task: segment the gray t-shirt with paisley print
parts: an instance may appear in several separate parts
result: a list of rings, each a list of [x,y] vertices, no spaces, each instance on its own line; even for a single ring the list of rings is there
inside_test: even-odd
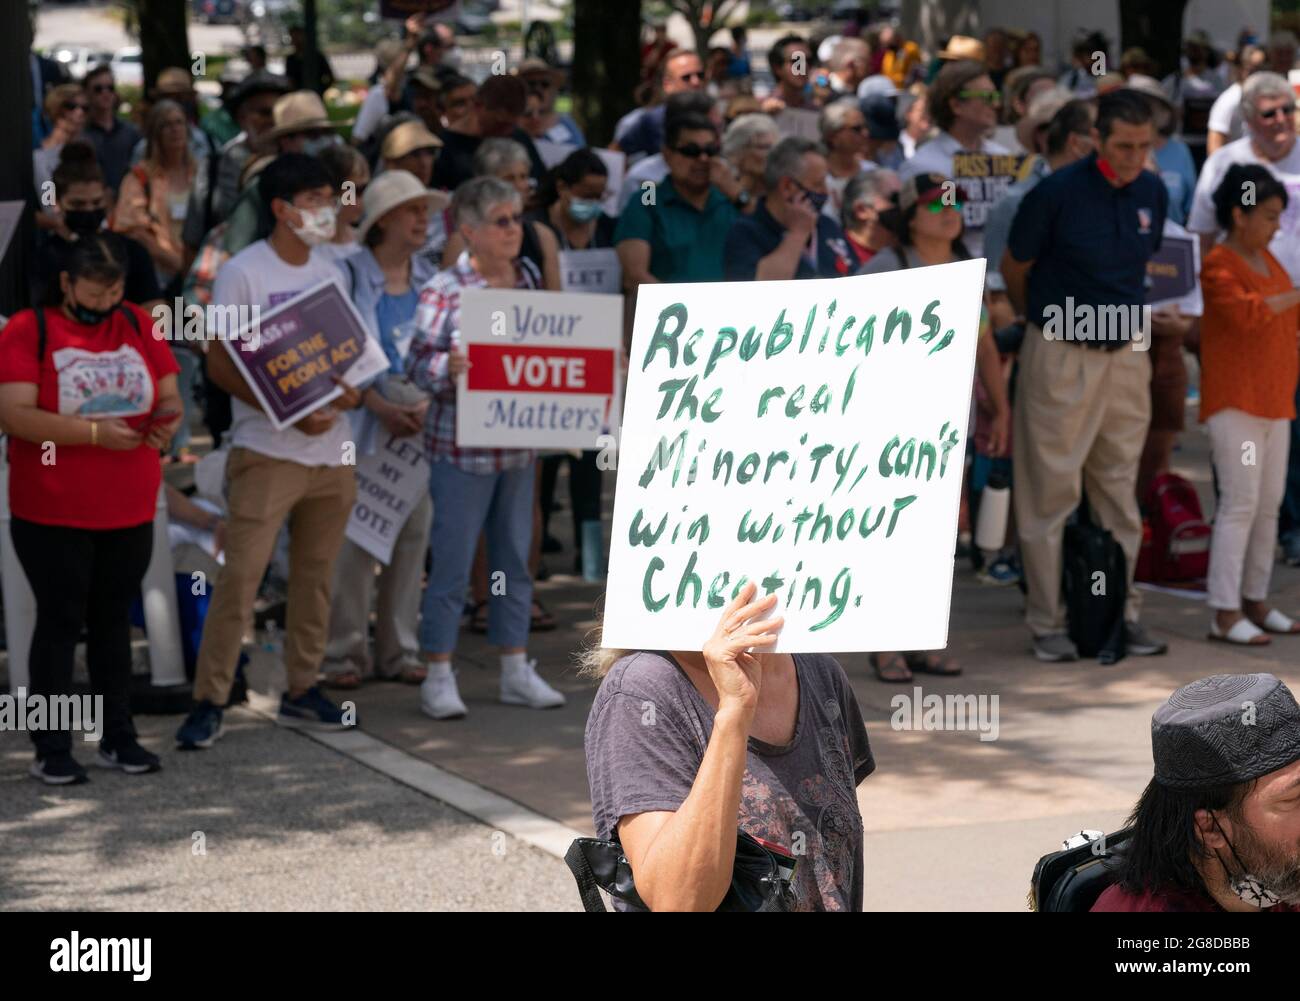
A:
[[[799,688],[799,708],[794,739],[780,748],[750,737],[739,814],[740,828],[752,836],[781,845],[797,857],[794,885],[799,910],[862,911],[863,902],[863,831],[855,788],[875,767],[860,709],[841,666],[831,656],[811,654],[794,656]],[[609,838],[621,817],[642,812],[677,810],[689,795],[712,730],[714,711],[680,667],[662,654],[640,652],[620,659],[605,677],[592,706],[585,733],[585,750],[597,837]]]

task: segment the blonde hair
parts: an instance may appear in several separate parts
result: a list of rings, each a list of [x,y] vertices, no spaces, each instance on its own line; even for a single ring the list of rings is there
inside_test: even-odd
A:
[[[168,97],[157,101],[152,105],[145,119],[144,128],[146,146],[143,161],[154,168],[161,168],[161,135],[167,115],[180,114],[187,131],[187,140],[183,149],[182,158],[188,169],[194,167],[194,158],[189,146],[189,120],[184,108],[180,103]]]
[[[588,634],[586,646],[575,655],[579,668],[579,676],[599,681],[605,677],[617,661],[631,654],[635,651],[604,647],[601,645],[602,627],[596,627]]]

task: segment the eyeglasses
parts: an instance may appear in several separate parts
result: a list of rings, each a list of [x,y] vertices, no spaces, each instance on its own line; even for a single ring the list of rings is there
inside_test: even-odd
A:
[[[951,207],[957,211],[961,211],[963,207],[963,202],[959,201],[945,202],[941,199],[937,199],[927,204],[927,210],[933,214],[939,214],[946,208]]]
[[[996,90],[980,90],[964,89],[957,92],[960,99],[973,99],[982,101],[990,105],[995,106],[1001,104],[1001,94]]]
[[[523,215],[520,213],[503,216],[489,221],[490,224],[502,230],[507,230],[513,227],[522,226],[523,222]]]
[[[706,146],[702,146],[696,143],[689,143],[674,148],[674,152],[690,159],[696,159],[702,156],[711,158],[719,156],[721,152],[721,146],[716,143]]]
[[[87,104],[74,101],[64,101],[62,104],[62,108],[66,111],[78,111],[85,112],[89,109]]]
[[[1266,121],[1270,121],[1279,115],[1290,117],[1294,115],[1296,109],[1294,104],[1280,106],[1266,111],[1261,111],[1257,112],[1257,117]]]

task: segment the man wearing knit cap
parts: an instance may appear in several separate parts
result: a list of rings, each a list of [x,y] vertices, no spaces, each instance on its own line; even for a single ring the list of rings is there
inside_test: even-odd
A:
[[[1133,828],[1131,839],[1118,850],[1118,881],[1101,894],[1093,911],[1300,911],[1300,707],[1286,685],[1270,674],[1215,675],[1177,689],[1152,717],[1154,775],[1128,821]]]

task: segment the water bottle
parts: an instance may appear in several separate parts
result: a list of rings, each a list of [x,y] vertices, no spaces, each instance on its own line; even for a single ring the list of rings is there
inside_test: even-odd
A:
[[[1005,477],[999,473],[991,473],[981,495],[975,535],[975,544],[979,549],[989,553],[998,553],[1004,545],[1010,507],[1010,487]]]
[[[271,659],[277,665],[283,662],[283,639],[278,626],[274,620],[268,620],[264,628],[264,634],[262,649]]]

